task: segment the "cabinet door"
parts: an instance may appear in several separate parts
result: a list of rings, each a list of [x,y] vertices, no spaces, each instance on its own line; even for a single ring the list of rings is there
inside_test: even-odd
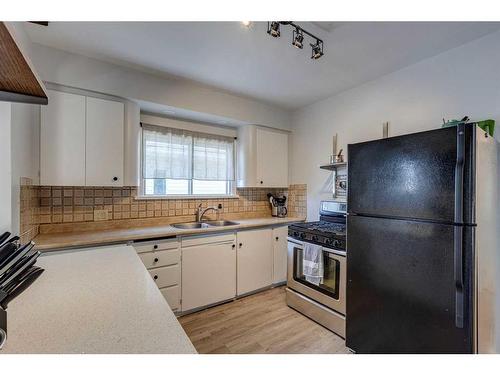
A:
[[[241,295],[272,285],[273,263],[273,254],[271,237],[272,233],[272,229],[259,229],[257,230],[242,231],[237,233],[238,250],[237,255],[237,294]]]
[[[189,247],[182,249],[182,311],[188,311],[197,308],[233,298],[236,296],[236,254],[234,241],[226,241],[226,242],[206,244]]]
[[[261,128],[257,128],[256,142],[257,146],[257,185],[267,187],[284,187],[288,186],[288,134],[278,132]]]
[[[286,281],[287,277],[287,243],[288,227],[273,228],[272,238],[273,240],[273,284],[281,283]]]
[[[40,157],[40,177],[41,185],[54,185],[81,186],[85,185],[85,96],[49,90],[49,105],[41,107]]]
[[[124,107],[123,103],[88,97],[87,96],[86,125],[86,186],[123,186],[124,155]]]

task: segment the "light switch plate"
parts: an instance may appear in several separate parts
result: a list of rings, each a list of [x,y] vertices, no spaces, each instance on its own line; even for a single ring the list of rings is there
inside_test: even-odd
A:
[[[104,210],[94,210],[94,221],[105,221],[109,219],[108,214],[108,210],[102,209]]]

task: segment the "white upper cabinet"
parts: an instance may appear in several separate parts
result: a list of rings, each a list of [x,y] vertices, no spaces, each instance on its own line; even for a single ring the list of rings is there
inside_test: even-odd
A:
[[[42,185],[59,185],[78,186],[85,185],[85,122],[86,100],[84,96],[54,91],[49,91],[49,105],[41,107],[40,159],[40,167],[41,171],[40,180]]]
[[[238,136],[238,170],[237,187],[288,187],[288,134],[280,131],[251,125],[247,125],[239,129]]]
[[[122,186],[124,169],[124,103],[49,90],[49,104],[41,109],[41,167],[40,176],[42,185],[67,186]]]
[[[87,97],[86,122],[86,185],[91,186],[123,186],[124,157],[124,105],[123,103]]]
[[[257,178],[259,185],[267,187],[284,187],[288,186],[288,134],[260,128],[256,128],[256,133],[257,143],[256,141],[257,150],[256,154],[257,158]]]

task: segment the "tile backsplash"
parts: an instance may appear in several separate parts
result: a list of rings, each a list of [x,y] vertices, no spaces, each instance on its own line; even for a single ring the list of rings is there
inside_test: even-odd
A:
[[[43,186],[39,189],[40,199],[40,224],[75,223],[95,221],[101,219],[102,210],[106,211],[108,220],[158,218],[193,215],[197,206],[202,203],[202,207],[222,205],[221,214],[250,213],[260,216],[271,216],[271,210],[267,195],[268,191],[274,194],[287,194],[287,189],[246,188],[237,190],[238,198],[204,199],[143,199],[137,198],[137,187],[65,187]]]
[[[307,184],[295,184],[289,186],[288,193],[288,216],[299,217],[307,217]]]
[[[28,178],[21,178],[20,185],[20,223],[19,234],[21,243],[26,243],[30,241],[39,233],[40,209],[40,187],[32,185],[32,180]]]

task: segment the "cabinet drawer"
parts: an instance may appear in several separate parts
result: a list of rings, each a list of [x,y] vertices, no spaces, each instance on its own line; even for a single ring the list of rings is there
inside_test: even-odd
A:
[[[203,245],[226,242],[235,240],[235,236],[234,232],[226,234],[203,235],[184,237],[182,239],[182,246],[183,248],[187,247]]]
[[[170,286],[175,285],[180,283],[180,268],[178,264],[170,266],[149,270],[149,272],[153,278],[158,287],[161,288]]]
[[[160,289],[161,292],[172,310],[176,310],[180,309],[180,289],[179,285],[174,285],[176,286],[172,286]]]
[[[133,246],[137,253],[152,252],[152,251],[172,249],[176,249],[179,247],[179,243],[176,238],[175,240],[152,241],[148,242],[140,243],[134,243]]]
[[[179,263],[180,259],[180,250],[176,248],[177,249],[157,251],[142,253],[138,254],[147,269],[160,267],[167,266]]]

